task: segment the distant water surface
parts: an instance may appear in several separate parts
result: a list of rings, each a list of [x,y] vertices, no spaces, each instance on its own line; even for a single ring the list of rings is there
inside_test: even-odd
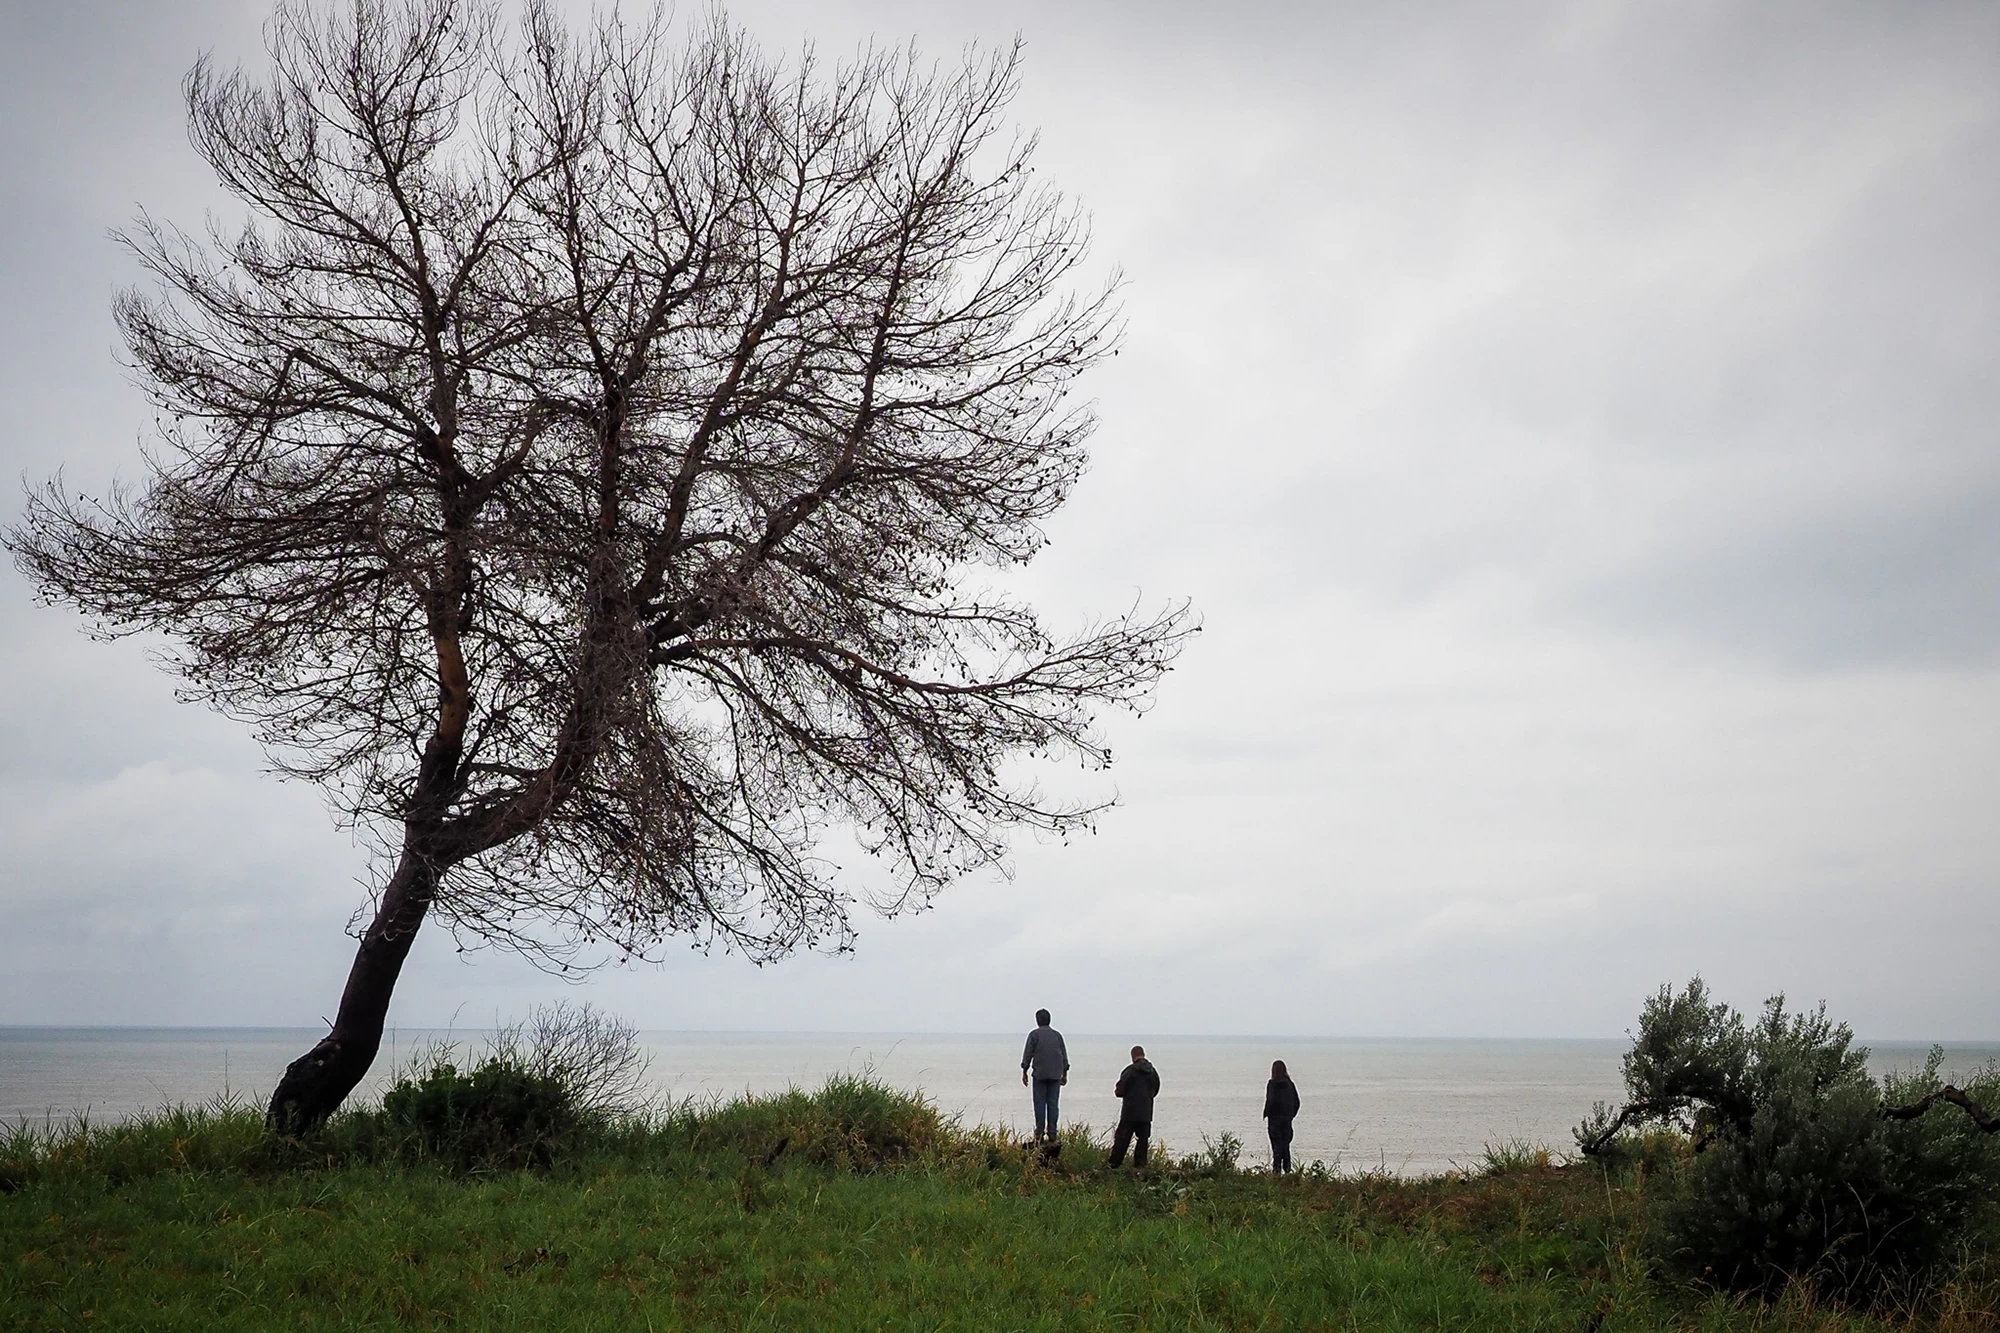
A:
[[[1271,1059],[1285,1059],[1302,1096],[1293,1157],[1302,1164],[1317,1158],[1342,1169],[1432,1173],[1477,1162],[1486,1143],[1514,1139],[1566,1149],[1574,1126],[1597,1100],[1618,1101],[1623,1040],[1385,1040],[1230,1037],[1154,1037],[1144,1041],[1164,1081],[1155,1121],[1155,1136],[1181,1155],[1228,1131],[1246,1143],[1245,1162],[1269,1161],[1259,1111]],[[288,1062],[317,1040],[317,1030],[0,1027],[0,1122],[121,1118],[169,1103],[206,1101],[226,1092],[260,1104]],[[708,1098],[815,1085],[834,1072],[870,1070],[893,1086],[920,1089],[945,1111],[972,1123],[1007,1124],[1023,1132],[1032,1122],[1027,1093],[1018,1080],[1023,1035],[740,1034],[649,1032],[642,1034],[657,1091],[673,1098]],[[1127,1058],[1128,1039],[1070,1034],[1071,1082],[1061,1095],[1064,1118],[1106,1130],[1116,1121],[1112,1084]],[[486,1034],[402,1029],[391,1034],[363,1092],[377,1097],[399,1063],[428,1043],[449,1039],[476,1051]],[[1876,1071],[1918,1065],[1927,1046],[1887,1041],[1871,1045]],[[1947,1066],[1961,1072],[2000,1058],[2000,1043],[1947,1045]]]

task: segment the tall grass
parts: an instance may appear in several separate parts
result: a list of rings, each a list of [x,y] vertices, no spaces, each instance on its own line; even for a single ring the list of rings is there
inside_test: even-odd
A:
[[[816,1090],[652,1106],[624,1116],[581,1116],[566,1125],[555,1150],[534,1159],[541,1164],[638,1164],[693,1155],[787,1158],[850,1170],[871,1170],[916,1159],[939,1161],[960,1157],[983,1160],[989,1150],[1019,1153],[990,1131],[963,1131],[923,1097],[898,1091],[865,1074],[836,1076]],[[41,1181],[99,1179],[116,1185],[158,1174],[265,1173],[274,1170],[428,1164],[468,1171],[525,1164],[522,1160],[484,1160],[374,1104],[344,1109],[310,1136],[291,1141],[267,1134],[261,1110],[233,1096],[199,1105],[175,1104],[127,1121],[99,1122],[83,1117],[57,1122],[21,1122],[0,1129],[0,1190],[15,1191]],[[393,1107],[398,1089],[420,1089],[441,1070],[456,1072],[448,1061],[391,1088],[387,1099]]]
[[[2000,1279],[1989,1244],[1965,1255],[1953,1280],[1883,1318],[1830,1309],[1801,1286],[1767,1306],[1657,1282],[1644,1252],[1650,1204],[1686,1161],[1686,1141],[1656,1134],[1613,1163],[1554,1163],[1544,1147],[1512,1140],[1490,1144],[1479,1167],[1430,1180],[1310,1169],[1288,1178],[1239,1169],[1240,1143],[1224,1135],[1181,1157],[1155,1141],[1150,1170],[1107,1172],[1105,1135],[1071,1123],[1053,1155],[992,1126],[968,1126],[864,1071],[768,1095],[593,1105],[517,1034],[480,1053],[431,1047],[402,1069],[382,1104],[351,1107],[302,1140],[267,1135],[258,1108],[238,1098],[169,1107],[128,1122],[22,1122],[0,1132],[0,1256],[0,1327],[510,1327],[1244,1329],[1302,1327],[1792,1330],[2000,1328]],[[479,1099],[511,1080],[560,1088],[568,1113],[524,1121],[532,1152],[493,1137],[505,1120]]]
[[[12,1192],[44,1179],[98,1178],[114,1184],[164,1172],[191,1173],[241,1171],[269,1148],[261,1112],[234,1095],[225,1095],[205,1104],[168,1104],[145,1116],[123,1121],[95,1122],[85,1115],[63,1120],[23,1121],[0,1127],[0,1191]]]
[[[1516,1137],[1489,1142],[1483,1150],[1479,1168],[1486,1175],[1500,1176],[1526,1171],[1546,1169],[1554,1165],[1550,1149],[1546,1145]]]
[[[179,1108],[139,1123],[14,1132],[7,1140],[11,1168],[28,1172],[0,1209],[0,1328],[140,1327],[163,1330],[352,1327],[764,1329],[1592,1329],[1608,1333],[1660,1328],[1870,1333],[1903,1325],[1828,1308],[1800,1290],[1769,1307],[1659,1285],[1638,1254],[1646,1201],[1644,1172],[1578,1167],[1414,1180],[1385,1175],[1280,1177],[1224,1168],[1220,1143],[1143,1173],[1103,1171],[1103,1136],[1074,1124],[1052,1160],[995,1128],[958,1126],[929,1104],[862,1075],[764,1097],[679,1103],[611,1120],[545,1168],[462,1171],[434,1157],[403,1155],[357,1110],[278,1164],[250,1107]],[[1991,1328],[1992,1290],[1969,1279],[1914,1315],[1926,1329]]]
[[[1800,1289],[1768,1307],[1655,1282],[1641,1253],[1651,1185],[1647,1167],[1541,1166],[1539,1149],[1496,1144],[1485,1172],[1422,1180],[1309,1172],[1283,1178],[1236,1169],[1234,1145],[1217,1140],[1182,1158],[1156,1144],[1152,1170],[1106,1172],[1103,1135],[1073,1123],[1053,1158],[991,1126],[965,1126],[865,1072],[771,1095],[655,1104],[628,1115],[589,1115],[539,1169],[463,1165],[372,1106],[342,1112],[318,1134],[297,1142],[267,1137],[256,1109],[240,1101],[172,1107],[132,1122],[18,1125],[1,1137],[0,1256],[0,1327],[301,1328],[368,1326],[510,1328],[922,1328],[1137,1329],[1411,1328],[1686,1329],[1869,1333],[1887,1328],[1992,1329],[2000,1286],[1979,1255],[1937,1297],[1888,1320],[1831,1309]],[[437,1056],[405,1077],[435,1075]]]

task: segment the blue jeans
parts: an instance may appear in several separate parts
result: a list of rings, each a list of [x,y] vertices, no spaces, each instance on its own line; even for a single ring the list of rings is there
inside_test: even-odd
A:
[[[1037,1137],[1055,1138],[1057,1131],[1058,1107],[1061,1084],[1059,1079],[1034,1079],[1032,1083],[1032,1093]]]

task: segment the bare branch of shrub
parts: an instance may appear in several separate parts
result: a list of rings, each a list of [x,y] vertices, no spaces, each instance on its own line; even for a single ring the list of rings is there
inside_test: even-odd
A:
[[[1886,1106],[1880,1111],[1883,1118],[1893,1120],[1910,1120],[1925,1114],[1936,1104],[1942,1102],[1959,1106],[1966,1111],[1979,1131],[1983,1133],[2000,1132],[2000,1117],[1996,1117],[1956,1086],[1948,1085],[1910,1104],[1894,1107]]]
[[[537,1007],[526,1021],[504,1031],[501,1039],[513,1050],[520,1064],[539,1076],[553,1078],[565,1087],[579,1110],[607,1116],[630,1116],[648,1109],[652,1101],[647,1081],[651,1058],[638,1044],[635,1026],[588,1003],[574,1004],[564,1001]]]

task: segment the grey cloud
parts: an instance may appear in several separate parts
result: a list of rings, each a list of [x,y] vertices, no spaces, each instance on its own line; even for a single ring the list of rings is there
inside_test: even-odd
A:
[[[1989,369],[2000,269],[1988,239],[2000,222],[2000,105],[1986,76],[1996,28],[1989,14],[1964,9],[1916,26],[1857,11],[1819,20],[1717,8],[1692,19],[1630,9],[1580,37],[1555,25],[1453,34],[1432,51],[1420,25],[1396,29],[1384,65],[1419,77],[1341,80],[1356,51],[1329,38],[1341,14],[1276,58],[1280,76],[1252,97],[1284,151],[1269,152],[1239,127],[1184,139],[1148,239],[1189,264],[1142,273],[1134,349],[1159,369],[1106,414],[1121,435],[1196,423],[1196,453],[1148,465],[1178,483],[1159,489],[1159,544],[1245,539],[1274,580],[1309,570],[1395,603],[1439,597],[1468,580],[1516,579],[1535,588],[1522,613],[1682,636],[1707,651],[1796,664],[1984,660],[1992,642],[1995,388]],[[1324,88],[1286,84],[1309,49],[1326,55]],[[1177,128],[1200,120],[1192,107],[1166,113]],[[1218,190],[1249,158],[1255,175]]]
[[[1566,609],[1643,637],[1688,636],[1715,649],[1795,668],[1826,670],[1874,664],[1991,665],[2000,650],[2000,479],[1966,493],[1944,496],[1915,507],[1761,526],[1745,522],[1697,551],[1662,550],[1635,569],[1601,571],[1595,580],[1586,578]]]
[[[1103,413],[1092,470],[1021,584],[1064,622],[1146,597],[1193,594],[1209,625],[1145,720],[1112,722],[1121,806],[1075,846],[1021,845],[1014,880],[966,883],[919,917],[862,924],[859,954],[763,968],[670,950],[664,968],[601,973],[591,996],[657,1027],[907,1026],[1007,1030],[1028,994],[1079,1016],[1075,1030],[1616,1034],[1653,984],[1701,970],[1740,1003],[1782,987],[1885,1035],[1991,1037],[2000,1020],[1981,957],[1996,928],[1993,747],[2000,744],[2000,451],[1993,440],[2000,305],[2000,14],[1985,6],[1774,5],[1465,7],[762,1],[738,13],[781,48],[810,30],[832,54],[871,34],[949,57],[964,40],[1028,39],[1021,117],[1043,128],[1042,169],[1094,209],[1102,259],[1129,272],[1127,348],[1088,385]],[[0,591],[0,802],[40,815],[1,822],[0,955],[0,1020],[311,1022],[337,991],[361,858],[304,792],[270,786],[240,731],[181,705],[137,645],[95,646],[6,573]],[[103,235],[141,201],[188,223],[218,201],[180,136],[177,82],[199,47],[255,56],[261,3],[0,7],[0,394],[0,479],[68,464],[87,485],[134,463],[146,412],[113,363],[109,293],[131,276]],[[426,932],[397,1005],[404,1024],[516,1013],[560,983]],[[111,831],[91,844],[60,831],[89,816]]]

